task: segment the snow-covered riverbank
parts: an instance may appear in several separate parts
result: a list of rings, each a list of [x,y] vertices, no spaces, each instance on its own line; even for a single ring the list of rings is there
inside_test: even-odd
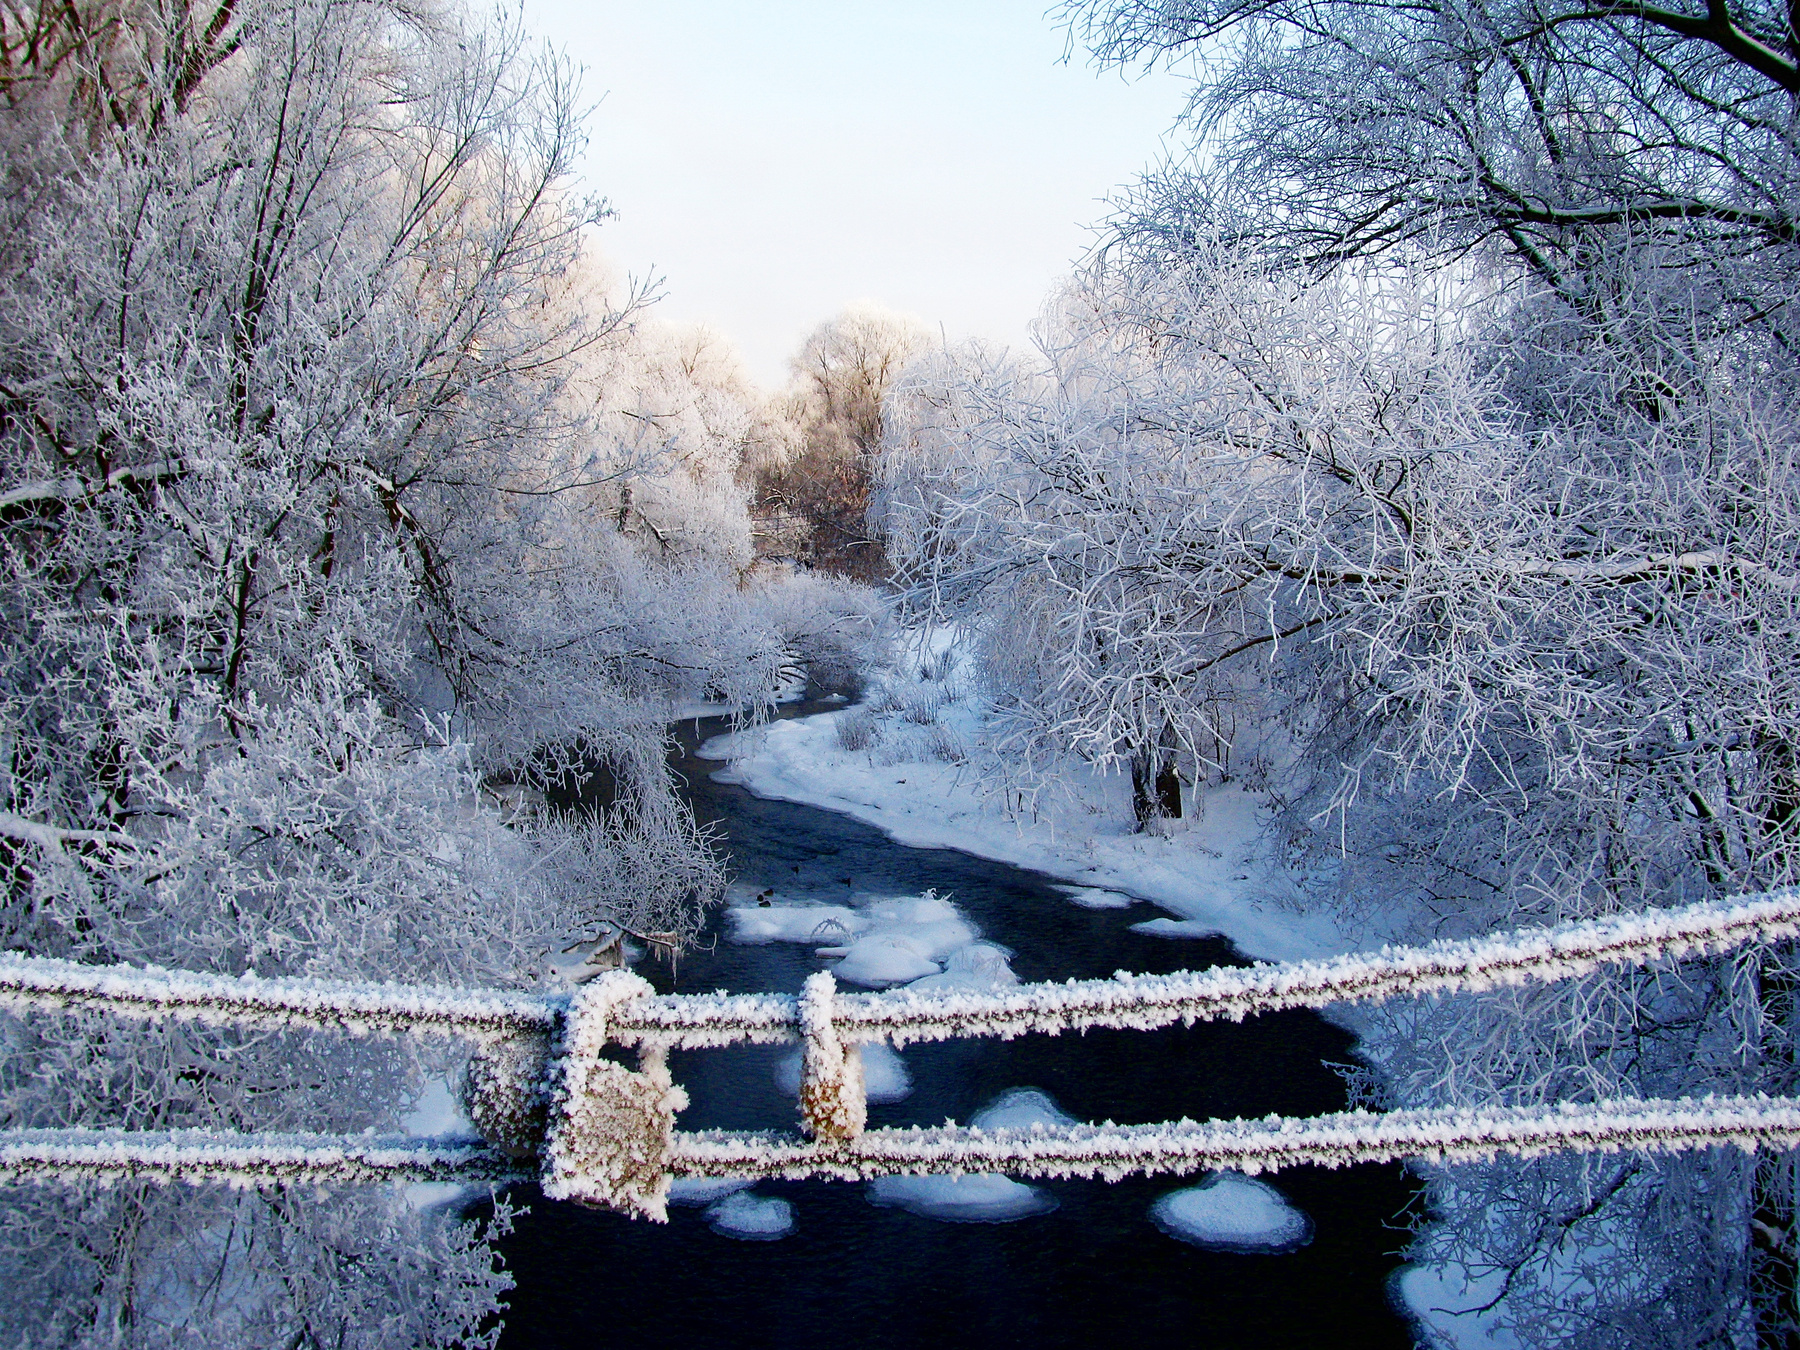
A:
[[[950,848],[1054,875],[1069,884],[1075,902],[1099,906],[1125,903],[1119,892],[1158,904],[1177,917],[1154,920],[1151,930],[1173,937],[1219,932],[1255,959],[1286,960],[1335,954],[1364,944],[1325,915],[1275,900],[1296,893],[1298,879],[1286,874],[1267,835],[1265,798],[1234,783],[1192,793],[1186,818],[1159,835],[1136,832],[1127,778],[1071,764],[1058,790],[1026,805],[978,776],[986,714],[971,692],[944,632],[912,647],[892,675],[855,706],[715,738],[700,750],[704,757],[728,761],[717,776],[761,796],[837,810],[880,829],[910,847]]]

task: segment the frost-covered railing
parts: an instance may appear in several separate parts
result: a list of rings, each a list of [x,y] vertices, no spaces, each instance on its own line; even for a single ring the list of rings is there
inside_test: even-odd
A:
[[[867,1130],[859,1045],[1111,1027],[1141,1029],[1346,1001],[1474,990],[1575,977],[1605,965],[1676,959],[1800,934],[1800,889],[1738,899],[1305,962],[966,991],[839,994],[829,972],[810,976],[801,995],[659,995],[632,973],[610,972],[570,995],[218,976],[0,955],[0,1008],[82,1008],[131,1017],[470,1037],[478,1042],[464,1099],[480,1139],[47,1130],[0,1132],[0,1177],[207,1179],[250,1185],[382,1177],[484,1180],[537,1176],[546,1192],[661,1218],[670,1176],[868,1176],[894,1172],[1000,1170],[1029,1176],[1104,1175],[1230,1167],[1252,1173],[1303,1163],[1333,1165],[1411,1157],[1450,1161],[1560,1151],[1800,1145],[1800,1099],[1626,1100],[1542,1108],[1343,1113],[1325,1117],[992,1130],[956,1127]],[[687,1099],[666,1069],[670,1048],[801,1041],[801,1136],[674,1130]],[[636,1071],[605,1052],[623,1044],[640,1052]]]

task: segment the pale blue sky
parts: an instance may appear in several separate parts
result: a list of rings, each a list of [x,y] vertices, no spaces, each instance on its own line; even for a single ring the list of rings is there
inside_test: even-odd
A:
[[[601,235],[607,255],[632,274],[659,273],[667,280],[662,313],[675,320],[710,319],[738,342],[757,378],[772,385],[785,379],[785,360],[814,326],[853,300],[871,299],[943,326],[951,339],[971,335],[1018,345],[1052,283],[1089,247],[1107,195],[1157,159],[1185,93],[1172,74],[1097,74],[1080,51],[1063,65],[1064,34],[1044,18],[1045,0],[862,0],[723,3],[719,0],[525,0],[526,23],[586,65],[585,95],[604,98],[593,116],[584,176],[620,213]]]

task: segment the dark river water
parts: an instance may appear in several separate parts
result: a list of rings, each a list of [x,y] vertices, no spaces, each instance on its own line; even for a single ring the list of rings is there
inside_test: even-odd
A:
[[[1148,1217],[1153,1202],[1198,1177],[1039,1182],[1059,1203],[1054,1211],[1007,1223],[948,1222],[870,1203],[863,1183],[761,1181],[755,1194],[789,1200],[796,1227],[780,1241],[748,1241],[716,1233],[697,1208],[672,1208],[665,1226],[546,1200],[530,1187],[512,1197],[530,1207],[502,1248],[515,1281],[501,1346],[514,1350],[542,1347],[1102,1347],[1410,1347],[1413,1337],[1387,1295],[1416,1186],[1396,1164],[1333,1170],[1300,1167],[1267,1178],[1313,1222],[1313,1239],[1295,1252],[1249,1255],[1202,1249],[1164,1234]],[[913,1045],[901,1052],[914,1083],[904,1101],[870,1105],[871,1126],[964,1122],[1007,1088],[1040,1088],[1076,1118],[1136,1123],[1171,1119],[1318,1113],[1344,1107],[1344,1085],[1328,1064],[1351,1059],[1351,1037],[1309,1012],[1286,1012],[1231,1024]],[[723,723],[687,723],[678,762],[700,819],[720,827],[736,880],[839,903],[853,891],[948,895],[986,939],[1013,950],[1012,968],[1023,981],[1243,964],[1224,940],[1151,938],[1130,927],[1161,912],[1147,903],[1110,911],[1078,908],[1043,875],[947,850],[908,849],[853,819],[716,784],[691,749]],[[693,1097],[681,1128],[794,1128],[795,1104],[774,1080],[783,1047],[737,1047],[672,1054],[671,1072]],[[647,960],[636,968],[664,991],[795,991],[821,963],[807,944],[733,945],[713,922],[714,949],[684,956],[675,974]]]

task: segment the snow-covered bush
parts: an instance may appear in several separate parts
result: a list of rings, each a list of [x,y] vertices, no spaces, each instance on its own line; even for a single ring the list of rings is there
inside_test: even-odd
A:
[[[818,692],[857,694],[867,673],[889,661],[895,633],[889,601],[875,589],[825,574],[800,570],[774,572],[754,579],[744,599],[751,613],[779,636],[785,660]]]

